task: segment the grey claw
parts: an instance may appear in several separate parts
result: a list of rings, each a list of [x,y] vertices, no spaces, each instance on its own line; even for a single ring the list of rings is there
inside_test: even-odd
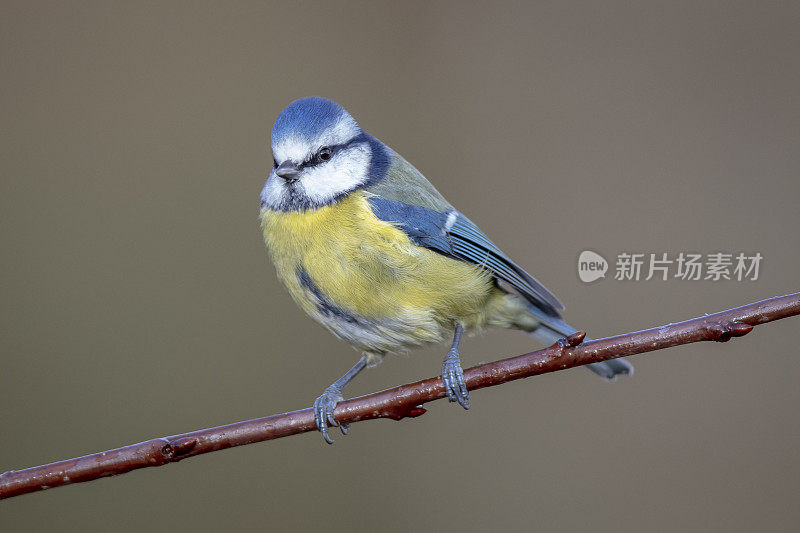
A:
[[[315,400],[313,408],[314,410],[314,417],[318,430],[322,433],[323,437],[328,444],[333,444],[333,439],[329,436],[328,427],[332,427],[341,426],[335,421],[334,412],[336,405],[343,399],[340,389],[329,387]],[[342,429],[344,435],[347,429]]]
[[[453,354],[449,353],[444,362],[442,376],[449,402],[457,402],[465,409],[469,409],[470,405],[469,398],[469,393],[465,383],[463,371],[457,353]]]

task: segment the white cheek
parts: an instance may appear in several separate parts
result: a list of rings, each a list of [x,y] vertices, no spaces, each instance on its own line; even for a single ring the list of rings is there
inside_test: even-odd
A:
[[[318,167],[306,170],[300,182],[306,196],[316,203],[324,204],[341,194],[354,189],[367,181],[371,154],[369,148],[365,143],[350,148],[338,154],[329,162]]]

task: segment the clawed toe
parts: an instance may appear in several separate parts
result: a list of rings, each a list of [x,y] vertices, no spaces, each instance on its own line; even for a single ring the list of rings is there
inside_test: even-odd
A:
[[[470,406],[469,395],[464,378],[464,374],[457,353],[450,352],[444,361],[443,366],[442,377],[449,402],[457,402],[465,409],[469,409]]]
[[[336,381],[324,391],[322,395],[315,400],[313,408],[315,421],[318,430],[322,433],[325,440],[328,444],[334,443],[329,434],[328,428],[338,426],[344,435],[348,434],[349,424],[343,423],[339,423],[335,420],[334,411],[337,404],[343,399],[342,392],[343,388],[362,370],[367,366],[368,356],[365,354],[347,373]]]
[[[314,403],[314,417],[318,430],[322,433],[323,437],[328,444],[332,444],[333,440],[329,434],[328,427],[340,427],[342,433],[346,435],[349,428],[349,424],[340,424],[335,420],[334,411],[337,404],[343,399],[341,391],[337,388],[329,387],[325,392],[316,399]]]

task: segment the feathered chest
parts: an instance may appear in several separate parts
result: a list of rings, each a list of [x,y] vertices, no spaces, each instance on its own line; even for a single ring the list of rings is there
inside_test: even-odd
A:
[[[354,192],[338,203],[303,212],[278,212],[265,209],[261,212],[262,227],[266,244],[281,279],[298,302],[308,311],[309,302],[305,302],[310,283],[328,299],[361,314],[374,315],[384,307],[375,295],[377,288],[389,288],[399,280],[423,250],[413,245],[404,232],[374,217],[364,192]]]
[[[455,260],[413,243],[403,230],[376,217],[367,198],[369,193],[357,191],[335,204],[304,212],[279,212],[263,209],[261,215],[264,238],[280,278],[299,305],[316,319],[321,314],[348,315],[373,320],[395,318],[446,321],[453,317],[474,313],[487,294],[491,283],[484,271],[474,265]]]
[[[262,227],[265,241],[274,261],[279,262],[302,263],[317,271],[321,266],[315,268],[314,263],[324,263],[326,267],[325,276],[336,276],[340,269],[348,269],[347,274],[354,274],[351,270],[366,262],[370,264],[377,261],[379,269],[411,253],[412,244],[403,231],[375,217],[364,192],[354,192],[338,203],[302,212],[279,212],[263,209],[261,213]]]

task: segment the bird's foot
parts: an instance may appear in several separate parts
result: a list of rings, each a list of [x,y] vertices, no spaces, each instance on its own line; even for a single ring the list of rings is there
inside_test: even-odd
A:
[[[333,440],[329,435],[328,428],[338,426],[344,435],[348,434],[349,424],[339,423],[335,420],[334,411],[336,406],[343,398],[341,389],[333,385],[329,387],[315,400],[313,408],[315,421],[318,429],[322,434],[325,440],[328,444],[332,444]]]
[[[466,386],[464,378],[464,373],[460,361],[459,355],[457,349],[451,349],[448,353],[444,360],[442,370],[442,377],[449,402],[457,402],[465,409],[470,409],[469,393]]]

